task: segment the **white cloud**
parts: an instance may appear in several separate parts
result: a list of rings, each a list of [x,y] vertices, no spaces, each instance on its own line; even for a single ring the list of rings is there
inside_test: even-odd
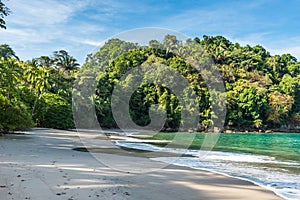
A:
[[[203,34],[222,33],[226,33],[230,35],[240,32],[241,29],[246,29],[249,25],[253,24],[253,18],[243,9],[249,9],[244,7],[247,5],[240,5],[239,7],[235,7],[232,5],[225,8],[224,9],[224,5],[220,4],[212,7],[195,8],[188,10],[186,10],[173,16],[167,17],[159,24],[163,27],[167,27],[176,30],[191,33]]]
[[[92,46],[98,47],[102,45],[104,43],[101,41],[97,41],[88,39],[84,39],[86,40],[79,41],[80,43]]]
[[[59,30],[53,31],[53,29],[49,28],[44,29],[44,28],[37,29],[33,28],[9,28],[5,30],[1,30],[0,35],[0,43],[7,43],[18,46],[19,45],[26,45],[43,43],[47,43],[63,34],[62,30]],[[52,33],[48,34],[50,33],[47,31],[52,31]]]
[[[7,5],[12,11],[11,15],[6,18],[7,28],[6,30],[0,30],[0,43],[7,43],[11,44],[15,46],[24,45],[29,45],[33,43],[47,43],[54,39],[60,38],[65,35],[65,30],[69,28],[66,27],[62,28],[75,12],[82,8],[83,8],[84,4],[79,1],[75,4],[70,3],[70,1],[42,0],[32,0],[28,1],[20,0],[16,0],[12,1],[8,1]]]
[[[273,49],[269,49],[269,51],[270,51],[272,55],[280,55],[289,53],[290,54],[297,58],[297,60],[299,60],[300,62],[300,44],[297,45],[299,46],[286,47]]]
[[[274,55],[277,54],[282,55],[280,54],[285,54],[289,53],[295,57],[300,61],[300,37],[281,37],[283,38],[282,40],[278,40],[274,39],[270,41],[265,45],[268,50]]]
[[[219,3],[209,7],[195,8],[189,10],[185,10],[175,15],[166,17],[165,17],[158,26],[165,27],[186,33],[190,37],[200,37],[203,35],[222,35],[234,43],[237,42],[243,45],[261,45],[273,55],[278,54],[290,53],[297,58],[300,59],[300,37],[288,37],[285,32],[281,32],[276,29],[278,21],[262,21],[260,16],[253,14],[252,10],[258,9],[264,6],[265,3],[272,3],[267,0],[260,0],[262,1],[247,2]]]
[[[81,1],[72,2],[68,1],[46,0],[32,0],[28,1],[20,0],[7,1],[7,6],[13,11],[11,15],[7,18],[7,23],[10,23],[22,26],[42,26],[53,25],[65,22],[78,10],[86,5]]]
[[[289,53],[295,57],[299,60],[300,60],[300,37],[286,37],[282,36],[283,40],[276,39],[275,34],[271,32],[266,32],[264,33],[256,33],[245,35],[244,37],[236,38],[228,37],[228,38],[232,43],[237,42],[243,46],[248,45],[252,46],[259,45],[263,46],[271,55],[280,55]]]
[[[85,52],[80,53],[85,55],[78,55],[78,49],[83,49],[86,47],[81,47],[81,40],[96,32],[99,33],[105,29],[103,26],[89,23],[87,22],[74,20],[77,14],[84,10],[90,1],[91,0],[68,0],[64,1],[56,0],[32,0],[28,1],[20,0],[10,0],[6,4],[12,12],[6,19],[7,29],[0,29],[0,43],[7,43],[12,47],[20,58],[25,60],[42,55],[50,55],[53,51],[61,49],[69,49],[71,54],[76,51],[76,56],[81,58],[86,56]]]
[[[249,10],[261,7],[265,0],[259,0],[252,3],[246,2],[235,2],[229,4],[225,2],[213,3],[206,7],[193,7],[189,10],[183,10],[177,14],[161,13],[167,5],[157,4],[160,6],[153,6],[153,3],[138,1],[125,1],[109,0],[105,1],[93,0],[11,0],[6,2],[7,6],[14,12],[6,18],[7,26],[7,30],[0,30],[0,43],[7,43],[12,46],[21,59],[29,59],[40,54],[49,55],[55,50],[64,48],[81,61],[91,48],[100,46],[103,40],[129,27],[135,27],[133,16],[140,16],[147,15],[149,10],[157,12],[161,17],[152,21],[145,20],[141,25],[168,28],[179,31],[191,37],[205,35],[222,35],[234,42],[238,42],[243,45],[248,44],[253,45],[260,44],[273,54],[289,52],[300,59],[300,38],[289,38],[285,37],[274,39],[275,33],[269,31],[274,24],[267,24],[259,20],[259,16],[252,16]],[[259,30],[258,27],[265,27]],[[140,22],[137,26],[141,26]]]
[[[252,45],[250,46],[258,45],[262,45],[265,40],[266,42],[266,38],[268,38],[273,35],[272,34],[271,32],[260,32],[256,33],[252,33],[242,36],[244,37],[236,37],[238,38],[231,37],[227,37],[233,42],[237,42],[241,44],[242,45]]]

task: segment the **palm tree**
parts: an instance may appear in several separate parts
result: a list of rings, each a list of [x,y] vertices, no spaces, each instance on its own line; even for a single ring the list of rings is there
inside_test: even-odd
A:
[[[53,65],[54,61],[53,59],[52,59],[48,56],[42,56],[36,59],[38,67],[39,66],[45,68],[49,68]]]
[[[177,36],[171,35],[166,35],[164,39],[164,44],[163,42],[164,47],[166,50],[167,57],[169,53],[174,53],[173,51],[177,49],[179,44],[179,42],[176,37]]]
[[[36,59],[33,59],[32,61],[27,64],[27,67],[24,74],[25,77],[29,86],[30,91],[35,94],[35,99],[34,104],[32,110],[32,116],[34,112],[36,107],[37,102],[40,98],[43,92],[48,88],[49,88],[49,68],[45,68],[38,65],[38,63]]]
[[[16,55],[12,48],[7,44],[1,44],[0,47],[0,57],[4,57],[5,59],[10,58],[14,58],[18,60],[20,59],[16,56]]]
[[[13,97],[19,96],[19,83],[21,82],[20,77],[21,79],[22,70],[20,67],[19,63],[16,59],[10,58],[5,59],[3,56],[1,59],[0,57],[0,92],[2,92],[6,93],[7,97],[10,101]]]
[[[56,67],[61,70],[65,71],[69,71],[73,70],[78,69],[79,64],[78,64],[76,59],[72,56],[68,54],[68,52],[64,50],[59,50],[61,51],[55,51],[54,54],[54,62]]]

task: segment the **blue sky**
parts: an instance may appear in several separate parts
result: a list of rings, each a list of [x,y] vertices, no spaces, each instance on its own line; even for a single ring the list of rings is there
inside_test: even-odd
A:
[[[103,1],[97,0],[32,0],[28,1],[22,0],[2,0],[12,11],[11,15],[6,18],[7,30],[0,29],[0,43],[7,43],[12,47],[20,58],[26,60],[44,55],[51,55],[54,50],[65,49],[82,64],[87,54],[91,52],[107,38],[126,30],[147,27],[156,27],[172,29],[190,37],[209,35],[222,35],[234,42],[253,45],[260,44],[273,54],[291,53],[300,60],[300,1],[259,0],[255,1],[203,0],[194,1],[162,0],[126,0],[122,1],[110,0]]]

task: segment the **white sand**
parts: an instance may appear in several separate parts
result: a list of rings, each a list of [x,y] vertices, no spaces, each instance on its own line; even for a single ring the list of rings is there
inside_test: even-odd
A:
[[[204,171],[175,166],[167,166],[163,163],[156,162],[140,156],[136,153],[130,153],[127,155],[112,153],[111,147],[115,148],[110,141],[103,140],[103,147],[107,153],[97,153],[97,160],[90,153],[71,150],[74,148],[83,146],[76,132],[54,130],[52,129],[33,129],[35,130],[25,135],[0,137],[0,200],[13,200],[26,199],[41,200],[45,199],[49,200],[53,199],[80,200],[90,199],[117,200],[129,199],[136,200],[175,200],[238,199],[273,200],[282,199],[271,192],[267,190],[248,182]],[[93,138],[93,135],[87,135],[88,140]],[[111,168],[121,169],[121,171],[117,171]]]

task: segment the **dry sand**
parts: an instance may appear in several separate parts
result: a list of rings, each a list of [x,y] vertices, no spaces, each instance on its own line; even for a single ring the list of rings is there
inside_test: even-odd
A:
[[[171,165],[167,166],[163,163],[153,161],[137,152],[126,152],[118,150],[102,136],[103,149],[96,154],[97,159],[89,153],[71,150],[75,147],[84,147],[76,132],[47,129],[36,129],[24,135],[0,137],[0,200],[13,200],[25,199],[40,200],[44,199],[83,200],[87,199],[120,200],[126,199],[135,200],[203,200],[218,199],[273,200],[282,199],[273,193],[267,190],[246,181],[227,177],[209,172]],[[87,134],[87,139],[94,139],[93,134]],[[96,143],[90,146],[95,147]]]

